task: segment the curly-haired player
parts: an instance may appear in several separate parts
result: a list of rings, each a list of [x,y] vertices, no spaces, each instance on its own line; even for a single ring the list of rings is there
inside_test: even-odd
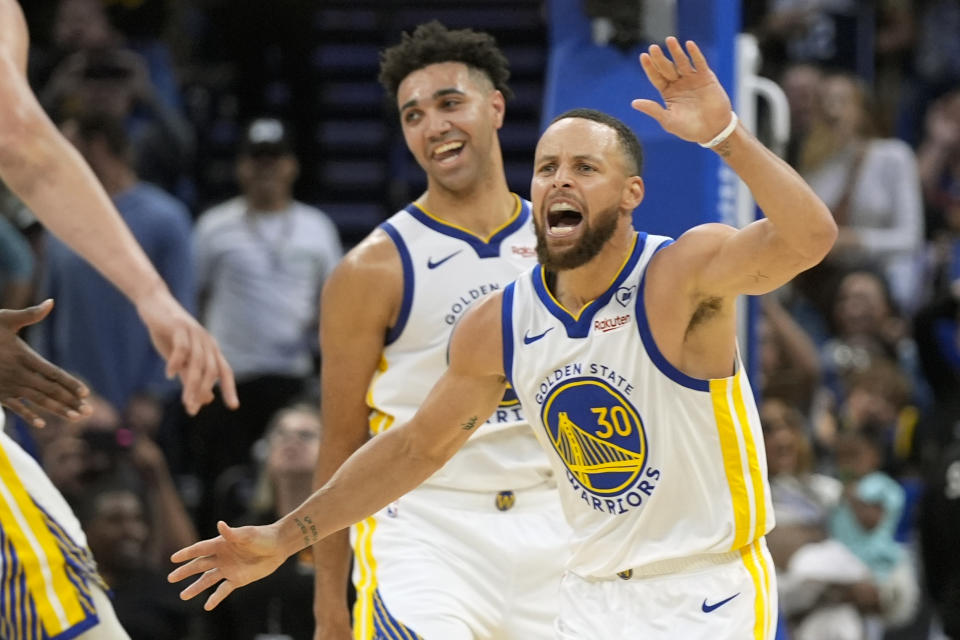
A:
[[[502,288],[535,262],[535,240],[528,203],[508,190],[498,136],[504,118],[509,64],[490,35],[469,30],[449,30],[436,21],[420,26],[382,54],[380,81],[396,103],[407,146],[427,175],[427,191],[387,221],[345,257],[328,282],[321,307],[322,347],[325,364],[322,383],[324,432],[316,481],[323,483],[365,440],[411,418],[446,367],[446,346],[455,321],[482,296]],[[423,638],[430,640],[514,639],[533,640],[551,637],[557,590],[569,532],[561,513],[550,468],[521,412],[515,396],[508,391],[496,413],[454,459],[419,488],[352,528],[357,596],[353,619],[353,638]],[[350,617],[344,598],[349,562],[348,536],[345,530],[317,547],[316,638],[344,640],[350,633]]]

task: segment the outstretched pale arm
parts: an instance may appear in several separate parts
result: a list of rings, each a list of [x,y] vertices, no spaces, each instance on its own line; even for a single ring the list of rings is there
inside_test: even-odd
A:
[[[480,303],[459,322],[451,343],[449,368],[437,383],[418,412],[409,422],[374,437],[352,455],[327,483],[290,514],[270,525],[232,529],[222,522],[217,525],[221,536],[197,543],[174,554],[172,561],[187,563],[171,572],[169,579],[174,582],[200,573],[199,578],[181,593],[182,598],[189,599],[209,588],[218,586],[205,603],[206,610],[214,608],[235,589],[270,574],[289,556],[327,536],[364,518],[416,487],[442,466],[495,410],[505,391],[500,322],[500,296],[495,294]]]
[[[726,139],[713,148],[747,185],[766,217],[739,230],[723,225],[702,225],[684,234],[675,245],[679,261],[694,266],[693,287],[705,295],[732,297],[742,293],[759,294],[768,292],[788,281],[798,273],[815,265],[830,251],[837,234],[836,225],[827,207],[793,169],[765,147],[740,123]],[[666,42],[672,61],[657,44],[640,58],[644,71],[664,100],[664,106],[650,100],[639,99],[632,102],[633,107],[657,120],[665,130],[685,140],[706,144],[731,122],[731,102],[695,42],[687,41],[685,52],[676,39],[671,37]]]
[[[219,378],[227,405],[238,405],[232,371],[211,336],[178,304],[120,217],[106,193],[80,155],[60,133],[42,110],[25,78],[27,31],[19,6],[12,0],[0,0],[0,177],[50,231],[92,264],[131,300],[147,327],[154,345],[167,362],[167,375],[180,375],[183,383],[183,401],[189,412],[194,413],[213,398],[212,387]]]

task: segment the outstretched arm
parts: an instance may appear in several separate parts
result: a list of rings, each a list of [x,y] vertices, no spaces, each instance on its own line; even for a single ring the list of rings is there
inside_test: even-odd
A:
[[[330,480],[295,510],[271,525],[233,529],[222,523],[218,524],[220,536],[193,545],[174,554],[172,561],[188,563],[172,571],[168,579],[175,582],[200,573],[199,578],[181,593],[181,598],[188,599],[213,586],[219,585],[205,603],[205,609],[212,609],[235,589],[272,573],[287,557],[327,536],[360,520],[416,487],[444,464],[497,407],[506,387],[502,363],[502,342],[500,324],[501,298],[495,294],[481,302],[463,318],[452,337],[449,367],[412,420],[374,437],[352,455]]]
[[[830,251],[837,234],[836,225],[827,207],[792,168],[762,144],[739,123],[727,138],[712,147],[748,186],[766,217],[739,230],[719,224],[698,226],[679,238],[674,253],[680,262],[693,266],[692,287],[706,295],[728,298],[741,294],[762,294],[779,287],[800,272],[814,266]],[[657,120],[665,130],[683,139],[704,144],[714,139],[731,123],[731,102],[695,42],[687,41],[685,53],[676,38],[667,38],[667,45],[672,61],[657,44],[641,55],[641,63],[646,74],[663,98],[665,107],[653,101],[640,99],[633,102],[633,107]]]
[[[60,133],[43,111],[31,90],[25,77],[27,30],[19,6],[12,0],[0,0],[0,169],[0,177],[34,213],[47,228],[93,265],[131,300],[148,329],[154,345],[167,362],[167,375],[180,375],[183,382],[183,402],[191,414],[213,399],[212,387],[219,378],[227,405],[237,406],[232,372],[212,337],[178,304],[118,214],[109,198],[79,154]]]

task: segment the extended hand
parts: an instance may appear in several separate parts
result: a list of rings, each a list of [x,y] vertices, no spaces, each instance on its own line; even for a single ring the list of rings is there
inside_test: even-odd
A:
[[[169,582],[176,582],[197,574],[202,575],[180,593],[180,597],[185,600],[192,598],[210,587],[218,585],[203,606],[207,611],[212,610],[235,589],[265,577],[275,571],[286,558],[279,549],[277,530],[269,525],[232,528],[221,521],[217,526],[221,536],[198,542],[175,553],[170,558],[175,563],[188,562],[172,571],[168,576]]]
[[[157,350],[166,361],[166,373],[168,377],[180,376],[183,385],[182,398],[183,403],[190,415],[195,415],[201,407],[214,399],[213,388],[219,378],[223,400],[231,409],[239,406],[232,369],[230,367],[212,336],[177,302],[167,290],[163,289],[137,304],[137,310],[148,329],[152,341]]]
[[[20,310],[0,310],[0,403],[9,408],[37,427],[45,427],[45,422],[32,408],[39,407],[53,414],[69,419],[78,419],[83,415],[89,415],[92,410],[84,400],[89,394],[87,387],[75,378],[46,360],[30,348],[16,333],[24,327],[39,322],[48,315],[53,306],[53,300],[48,300],[38,305]]]
[[[668,37],[666,43],[673,60],[669,59],[658,45],[651,45],[648,53],[641,54],[640,62],[648,78],[661,95],[666,108],[651,100],[637,99],[632,102],[632,107],[654,118],[667,131],[685,140],[701,143],[709,142],[727,126],[731,118],[731,105],[729,97],[710,68],[698,46],[691,40],[686,43],[689,59],[675,37]]]

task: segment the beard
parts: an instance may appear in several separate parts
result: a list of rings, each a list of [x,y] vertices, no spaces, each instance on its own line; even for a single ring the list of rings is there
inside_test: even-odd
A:
[[[579,242],[574,246],[561,251],[551,252],[546,235],[546,215],[543,224],[535,223],[535,228],[537,239],[536,249],[539,263],[548,271],[555,271],[575,269],[587,263],[599,254],[607,242],[613,235],[616,229],[619,215],[617,209],[611,209],[602,213],[592,225],[585,218],[579,223],[586,226]]]

